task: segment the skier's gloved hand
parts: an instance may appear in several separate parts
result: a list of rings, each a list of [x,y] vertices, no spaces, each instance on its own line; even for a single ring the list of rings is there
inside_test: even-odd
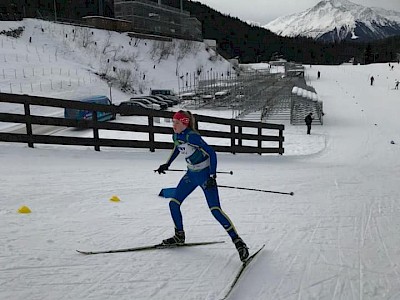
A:
[[[211,175],[207,180],[205,186],[208,190],[209,189],[213,188],[217,186],[216,177],[215,173],[214,175]]]
[[[161,164],[157,170],[154,170],[160,174],[165,174],[165,171],[168,170],[169,166],[168,164],[162,164],[162,166]]]

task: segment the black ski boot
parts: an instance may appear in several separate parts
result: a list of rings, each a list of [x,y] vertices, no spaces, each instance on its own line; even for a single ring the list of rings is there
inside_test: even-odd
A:
[[[185,232],[183,231],[178,231],[176,228],[175,230],[175,234],[173,237],[163,240],[162,243],[164,245],[183,245],[185,242]]]
[[[240,237],[237,237],[237,238],[233,240],[233,242],[235,245],[239,254],[240,259],[243,263],[249,257],[249,253],[247,245],[246,245]]]

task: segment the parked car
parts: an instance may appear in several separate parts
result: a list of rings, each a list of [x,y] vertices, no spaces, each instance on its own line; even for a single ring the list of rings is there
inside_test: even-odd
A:
[[[226,97],[230,95],[230,91],[228,90],[221,90],[223,91],[216,92],[215,95],[215,99],[221,99]]]
[[[196,93],[192,92],[187,92],[189,93],[180,94],[180,99],[184,101],[187,100],[196,100],[198,99],[198,95]]]
[[[146,98],[152,100],[152,99],[158,101],[166,103],[169,107],[173,106],[174,104],[175,103],[171,100],[167,99],[163,97],[160,97],[163,95],[155,95],[151,96],[146,96]]]
[[[175,96],[172,96],[159,94],[157,95],[156,96],[161,98],[165,100],[164,101],[172,102],[172,105],[175,105],[179,103],[179,99]]]
[[[85,120],[92,120],[92,111],[88,110],[81,110],[77,109],[65,108],[64,113],[64,118],[68,119]],[[77,101],[107,105],[112,105],[110,99],[106,96],[99,95],[97,96],[93,96],[77,99]],[[102,121],[115,120],[116,118],[116,113],[97,111],[97,120]]]
[[[212,95],[208,94],[205,94],[201,96],[201,99],[205,101],[206,102],[212,101],[214,98]]]
[[[162,96],[164,98],[168,98],[166,99],[172,100],[176,103],[173,104],[178,104],[179,102],[179,97],[175,94],[173,90],[167,89],[153,89],[155,90],[151,90],[150,95]]]
[[[153,109],[152,107],[146,104],[138,102],[130,101],[124,101],[119,104],[120,109],[121,108],[134,107],[140,109]],[[121,116],[126,116],[133,115],[133,112],[128,112],[121,110],[120,113]]]
[[[153,89],[152,91],[151,89],[150,95],[160,95],[158,94],[165,95],[170,95],[175,96],[175,92],[174,94],[173,90],[167,89]]]
[[[137,102],[142,103],[147,105],[151,108],[155,110],[161,110],[161,106],[160,105],[153,102],[147,99],[141,98],[131,98],[130,101],[135,102]]]
[[[145,99],[157,104],[160,105],[161,109],[162,110],[167,109],[169,105],[169,103],[165,102],[155,98],[153,98],[149,96],[142,96],[140,97],[133,97],[129,99],[134,100],[136,100]]]

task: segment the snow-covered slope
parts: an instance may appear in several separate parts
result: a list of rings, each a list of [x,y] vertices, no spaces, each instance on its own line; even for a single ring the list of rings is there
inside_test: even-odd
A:
[[[323,0],[313,7],[300,13],[290,15],[281,17],[271,22],[263,27],[283,36],[303,36],[321,40],[334,41],[348,39],[356,39],[361,41],[378,39],[400,34],[400,12],[386,10],[381,8],[371,8],[356,4],[346,0]]]
[[[98,94],[108,94],[109,89],[108,81],[112,82],[112,90],[117,100],[127,100],[133,93],[142,94],[148,94],[150,89],[172,89],[178,92],[178,87],[185,85],[187,81],[207,72],[220,73],[234,72],[231,68],[231,64],[202,42],[187,41],[174,39],[170,42],[159,41],[129,37],[127,34],[70,25],[57,24],[50,22],[32,19],[25,19],[18,22],[0,22],[0,92],[63,97],[67,98],[71,97]],[[18,38],[6,36],[5,33],[23,27],[23,32]]]

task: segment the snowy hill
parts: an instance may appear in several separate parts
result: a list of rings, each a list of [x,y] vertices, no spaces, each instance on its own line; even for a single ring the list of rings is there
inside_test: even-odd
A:
[[[400,12],[392,11],[379,8],[371,8],[356,4],[346,0],[323,0],[313,7],[302,12],[278,18],[272,21],[263,27],[279,35],[292,37],[299,36],[303,36],[326,41],[351,40],[365,41],[374,40],[396,35],[400,35]]]
[[[185,85],[187,80],[208,72],[221,73],[233,72],[230,63],[212,50],[203,43],[173,39],[172,42],[157,41],[130,37],[126,34],[82,27],[58,24],[34,19],[25,19],[19,22],[0,22],[1,41],[0,50],[0,59],[2,63],[0,70],[0,92],[62,97],[67,98],[97,94],[108,94],[109,87],[108,82],[112,82],[112,90],[117,102],[128,99],[132,94],[149,94],[150,89],[172,89],[178,92],[178,87]],[[18,38],[6,36],[6,34],[19,28],[23,28],[22,34]]]

